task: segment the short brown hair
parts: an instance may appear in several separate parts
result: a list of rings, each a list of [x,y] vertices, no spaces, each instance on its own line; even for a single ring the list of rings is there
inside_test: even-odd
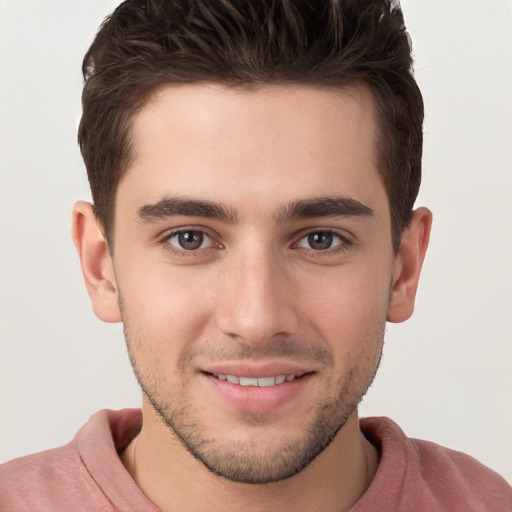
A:
[[[78,139],[88,174],[96,214],[109,237],[113,227],[116,187],[132,161],[132,150],[130,138],[133,117],[162,85],[215,82],[234,87],[274,84],[299,84],[330,87],[366,86],[372,94],[378,126],[378,167],[389,199],[394,249],[398,248],[402,232],[409,222],[421,179],[423,104],[421,93],[413,77],[410,43],[399,4],[388,0],[126,0],[103,23],[83,62],[84,87],[82,99],[83,110]]]

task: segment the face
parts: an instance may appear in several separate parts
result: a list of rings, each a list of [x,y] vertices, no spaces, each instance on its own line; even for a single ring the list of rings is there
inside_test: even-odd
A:
[[[256,90],[225,89],[217,85],[189,85],[164,88],[136,117],[133,130],[135,160],[117,189],[113,262],[130,357],[147,400],[165,422],[165,428],[212,471],[235,481],[258,483],[280,480],[299,472],[326,447],[356,410],[356,406],[372,381],[380,358],[395,262],[392,249],[388,200],[376,168],[375,131],[371,100],[363,93],[285,86],[266,87]]]

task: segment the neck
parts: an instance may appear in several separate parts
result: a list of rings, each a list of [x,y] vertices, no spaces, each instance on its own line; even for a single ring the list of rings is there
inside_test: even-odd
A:
[[[164,512],[171,512],[175,510],[223,512],[240,511],[292,511],[296,512],[316,510],[337,512],[347,510],[361,497],[369,486],[376,472],[378,464],[378,451],[367,441],[359,430],[357,412],[352,415],[333,441],[316,459],[297,475],[274,483],[259,485],[235,483],[213,474],[187,451],[150,407],[144,406],[144,424],[138,437],[134,439],[122,455],[123,463],[144,493]]]

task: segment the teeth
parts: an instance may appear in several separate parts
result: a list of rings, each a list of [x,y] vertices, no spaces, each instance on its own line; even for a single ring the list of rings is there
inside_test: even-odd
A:
[[[258,379],[256,378],[254,378],[240,377],[239,382],[240,380],[240,385],[245,386],[258,386]]]
[[[297,374],[285,375],[279,375],[271,377],[265,377],[255,378],[231,375],[221,374],[212,374],[220,380],[244,386],[261,387],[268,387],[292,381],[297,378]]]
[[[263,387],[272,386],[276,384],[275,379],[274,377],[265,377],[257,379],[257,385],[261,387]]]
[[[226,378],[227,381],[233,384],[240,384],[240,378],[236,376],[231,375],[227,375]]]

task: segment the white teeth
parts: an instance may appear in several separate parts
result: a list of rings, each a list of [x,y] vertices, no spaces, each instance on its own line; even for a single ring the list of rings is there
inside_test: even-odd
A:
[[[240,379],[238,376],[228,375],[227,374],[226,379],[227,381],[233,384],[240,384]]]
[[[240,385],[245,386],[258,386],[258,379],[256,378],[240,377],[239,381]]]
[[[261,378],[258,378],[257,381],[258,386],[262,387],[266,387],[275,385],[276,384],[275,379],[274,377],[265,377]]]
[[[285,375],[281,375],[270,377],[265,377],[255,378],[231,375],[221,374],[212,374],[217,378],[222,381],[226,381],[231,383],[240,385],[244,386],[261,387],[268,387],[280,384],[287,382],[293,381],[297,376],[296,374]]]

